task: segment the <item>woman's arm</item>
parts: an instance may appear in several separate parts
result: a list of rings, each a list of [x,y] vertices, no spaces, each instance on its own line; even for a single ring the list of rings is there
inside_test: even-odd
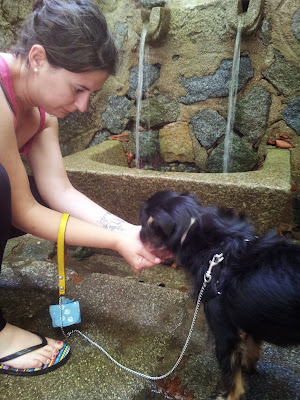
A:
[[[10,179],[11,189],[12,221],[14,225],[21,230],[50,241],[56,241],[62,212],[69,212],[74,213],[68,222],[66,232],[66,243],[70,245],[78,245],[103,248],[109,248],[117,251],[124,257],[134,270],[139,270],[161,262],[145,248],[140,241],[137,231],[129,235],[121,232],[108,230],[96,225],[95,221],[91,223],[82,219],[92,217],[80,208],[90,203],[82,197],[79,204],[70,197],[61,195],[70,188],[66,174],[62,168],[63,162],[59,149],[55,143],[58,139],[57,133],[51,123],[47,124],[46,130],[37,136],[30,155],[38,187],[45,200],[51,206],[57,206],[58,211],[46,208],[38,203],[33,197],[30,190],[27,175],[20,156],[13,124],[13,120],[9,108],[0,108],[1,131],[0,138],[0,160],[7,172]],[[39,149],[43,153],[40,155],[36,154]],[[95,204],[94,210],[98,210]]]
[[[111,230],[122,231],[134,230],[137,231],[137,227],[127,222],[107,211],[80,192],[74,188],[70,182],[66,172],[59,144],[58,135],[58,124],[56,118],[48,116],[46,129],[39,135],[35,139],[29,155],[29,159],[33,170],[36,183],[40,194],[45,202],[53,209],[63,212],[67,212],[71,215],[80,219],[103,227]]]

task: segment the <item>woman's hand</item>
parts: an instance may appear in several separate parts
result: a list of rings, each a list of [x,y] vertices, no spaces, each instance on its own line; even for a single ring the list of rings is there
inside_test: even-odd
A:
[[[118,242],[116,246],[116,250],[122,255],[132,268],[135,272],[139,272],[144,269],[159,264],[162,260],[154,254],[147,250],[141,241],[139,235],[141,227],[140,226],[130,225],[128,231],[119,234]]]

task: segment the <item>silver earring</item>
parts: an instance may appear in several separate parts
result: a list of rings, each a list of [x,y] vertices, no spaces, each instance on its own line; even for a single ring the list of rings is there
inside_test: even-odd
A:
[[[35,67],[34,70],[34,72],[38,72],[38,68]]]

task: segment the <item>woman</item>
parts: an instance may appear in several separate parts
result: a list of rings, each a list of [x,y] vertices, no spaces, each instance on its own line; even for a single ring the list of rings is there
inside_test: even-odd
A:
[[[0,133],[0,266],[6,241],[10,236],[11,224],[18,229],[50,241],[56,241],[62,213],[70,213],[65,239],[67,244],[114,249],[122,255],[136,272],[162,261],[149,252],[142,244],[139,238],[139,227],[127,223],[110,214],[75,189],[68,180],[59,146],[57,120],[76,110],[84,112],[87,107],[90,94],[101,90],[108,77],[116,72],[117,54],[113,41],[108,31],[105,19],[92,0],[40,0],[34,2],[34,10],[25,23],[17,43],[9,53],[0,53],[0,118],[1,122]],[[7,323],[0,312],[0,373],[18,373],[24,375],[45,373],[63,364],[69,358],[69,347],[52,339],[45,339]],[[32,194],[20,155],[27,153],[39,194],[48,207],[39,203]]]

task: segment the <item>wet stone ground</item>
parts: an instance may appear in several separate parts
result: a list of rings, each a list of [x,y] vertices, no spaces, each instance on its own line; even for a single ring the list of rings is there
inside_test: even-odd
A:
[[[165,373],[174,365],[186,339],[194,311],[194,304],[189,295],[188,283],[182,270],[163,265],[148,270],[138,275],[133,273],[124,260],[111,251],[92,252],[69,248],[67,260],[67,296],[80,301],[82,323],[77,328],[103,347],[122,364],[152,376],[158,376]],[[165,399],[188,400],[207,400],[217,385],[219,374],[213,351],[213,344],[209,337],[201,308],[190,344],[180,365],[169,377],[162,381],[152,381],[130,374],[114,364],[101,352],[77,334],[73,334],[67,341],[73,352],[68,364],[54,372],[37,377],[27,378],[0,375],[0,400],[161,400]],[[60,329],[52,328],[48,309],[50,304],[58,304],[56,245],[27,235],[21,238],[10,240],[6,250],[0,281],[0,303],[8,321],[29,330],[36,331],[48,336],[63,339]],[[262,358],[258,365],[258,374],[245,377],[248,388],[247,400],[300,400],[300,347],[285,349],[265,344]]]

